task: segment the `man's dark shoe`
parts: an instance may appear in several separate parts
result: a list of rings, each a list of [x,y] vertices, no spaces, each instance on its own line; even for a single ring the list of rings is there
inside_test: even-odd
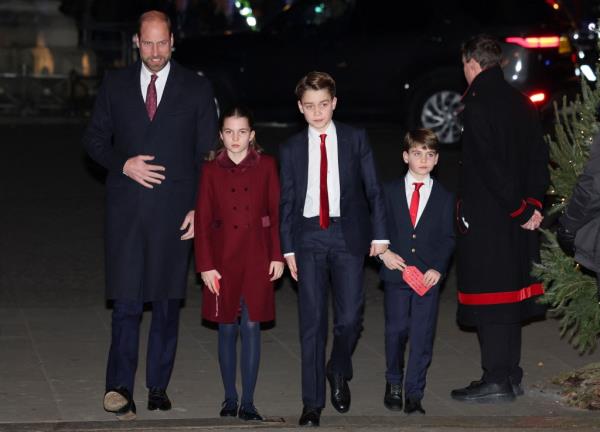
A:
[[[315,427],[319,427],[320,423],[320,418],[321,410],[316,408],[312,408],[304,407],[301,416],[299,420],[299,426]]]
[[[156,388],[151,388],[149,391],[147,408],[151,411],[158,409],[162,411],[167,411],[171,409],[172,405],[164,389]]]
[[[116,413],[125,408],[129,405],[132,398],[128,390],[122,387],[117,388],[108,390],[105,394],[103,400],[103,406],[106,411]]]
[[[237,400],[226,399],[222,404],[222,408],[220,412],[220,417],[233,417],[237,416],[238,410]]]
[[[254,406],[255,405],[249,404],[251,405],[241,405],[239,410],[238,417],[245,421],[263,421],[264,419],[258,412]]]
[[[515,399],[515,395],[509,382],[507,381],[501,384],[491,383],[487,383],[483,381],[475,381],[465,388],[452,390],[451,397],[456,400],[467,402],[473,402],[490,403],[508,401],[512,401]]]
[[[330,385],[331,393],[331,402],[333,406],[337,411],[341,413],[345,413],[349,411],[351,400],[351,395],[349,387],[346,379],[340,374],[328,374],[327,377],[329,381]]]
[[[522,386],[522,383],[516,383],[511,380],[511,384],[512,390],[515,395],[516,396],[520,396],[524,395],[524,390]]]
[[[425,410],[423,408],[421,404],[421,401],[417,399],[412,399],[407,397],[405,404],[404,411],[406,414],[410,414],[417,413],[425,414]]]
[[[401,411],[403,406],[402,384],[394,384],[386,383],[386,386],[384,400],[384,406],[388,409],[394,411]]]

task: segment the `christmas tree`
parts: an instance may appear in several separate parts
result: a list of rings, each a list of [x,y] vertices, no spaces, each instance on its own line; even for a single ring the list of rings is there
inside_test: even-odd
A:
[[[561,335],[568,337],[570,342],[582,353],[592,351],[596,346],[600,330],[600,306],[597,299],[597,288],[595,274],[582,269],[572,258],[564,253],[558,245],[555,234],[549,230],[542,230],[545,238],[541,252],[541,263],[534,266],[534,274],[542,280],[547,290],[541,301],[549,305],[551,315],[560,318]],[[549,194],[553,203],[549,213],[560,212],[567,204],[577,180],[587,160],[592,140],[600,129],[597,115],[600,104],[600,86],[591,87],[586,80],[582,77],[581,92],[574,101],[568,102],[564,100],[560,109],[555,105],[555,113],[554,135],[546,137],[550,147],[551,171],[551,186]]]

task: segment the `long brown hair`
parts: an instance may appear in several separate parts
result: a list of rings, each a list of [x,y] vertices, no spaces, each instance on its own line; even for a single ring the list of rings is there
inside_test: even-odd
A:
[[[253,114],[247,107],[240,105],[236,105],[225,110],[222,114],[219,120],[219,132],[223,130],[225,119],[233,117],[238,118],[246,118],[248,122],[251,131],[255,131]],[[226,150],[226,149],[222,140],[219,136],[219,143],[216,149],[209,152],[206,159],[210,161],[216,158],[221,153]],[[249,143],[249,149],[252,149],[258,153],[261,153],[265,150],[257,143],[255,134],[255,138]]]

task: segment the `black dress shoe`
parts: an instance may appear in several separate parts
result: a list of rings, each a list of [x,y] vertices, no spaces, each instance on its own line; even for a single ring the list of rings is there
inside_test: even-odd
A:
[[[171,409],[172,405],[164,389],[156,388],[151,388],[149,391],[147,408],[151,411],[158,409],[162,411],[166,411]]]
[[[401,411],[403,406],[402,389],[401,384],[394,384],[386,383],[386,386],[384,400],[384,406],[388,409],[394,411]]]
[[[510,381],[513,393],[516,395],[514,396],[520,396],[524,395],[524,390],[521,382],[517,383],[515,383],[511,378]]]
[[[222,408],[220,412],[220,417],[234,417],[237,415],[238,409],[237,401],[235,400],[228,400],[230,399],[226,400],[222,403]]]
[[[351,395],[349,387],[346,379],[340,374],[328,374],[327,377],[329,381],[330,385],[331,393],[331,402],[333,406],[337,411],[341,413],[345,413],[349,411],[351,400]]]
[[[425,410],[423,408],[421,404],[421,401],[417,399],[406,398],[404,411],[407,415],[408,414],[418,413],[425,414]]]
[[[263,421],[264,419],[258,412],[253,405],[241,405],[239,409],[238,417],[243,420],[248,421]]]
[[[453,390],[451,393],[451,397],[456,400],[468,402],[475,402],[490,403],[508,401],[512,401],[515,399],[515,395],[509,382],[507,381],[501,384],[493,383],[487,383],[484,381],[474,381],[467,387],[460,389]]]
[[[299,426],[315,427],[319,427],[320,423],[320,417],[321,411],[320,409],[304,407],[302,414],[299,420]]]

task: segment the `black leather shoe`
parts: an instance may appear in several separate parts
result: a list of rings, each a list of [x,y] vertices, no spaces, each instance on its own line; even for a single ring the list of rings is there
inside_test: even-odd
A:
[[[522,386],[522,383],[515,383],[511,378],[510,381],[513,393],[514,393],[516,397],[524,395],[524,390]]]
[[[403,406],[402,389],[401,384],[394,384],[386,383],[386,386],[384,400],[384,406],[388,409],[394,411],[401,411]]]
[[[127,389],[122,387],[118,387],[107,391],[104,396],[103,402],[103,406],[106,411],[116,413],[126,408],[130,404],[132,399],[131,395]]]
[[[507,381],[501,384],[491,383],[487,383],[483,381],[475,381],[465,388],[452,390],[451,397],[456,400],[468,402],[495,403],[494,402],[512,401],[515,399],[515,395],[509,382]]]
[[[320,409],[316,409],[304,407],[301,416],[299,420],[299,426],[315,427],[319,427],[320,423],[320,417],[321,411]]]
[[[238,417],[245,421],[263,421],[264,419],[258,412],[254,406],[250,405],[246,406],[242,405],[239,409]]]
[[[166,411],[171,409],[172,405],[164,389],[156,388],[150,388],[148,396],[148,403],[147,408],[151,411],[158,409],[162,411]]]
[[[349,411],[351,400],[351,395],[349,387],[346,379],[340,374],[328,374],[327,377],[329,381],[330,385],[331,393],[331,402],[333,406],[337,411],[341,413],[345,413]]]
[[[421,401],[416,399],[407,398],[405,402],[404,413],[409,414],[417,413],[425,414],[425,410],[423,408],[421,404]]]
[[[222,403],[222,408],[220,412],[220,417],[233,417],[237,416],[238,408],[237,401],[235,400],[228,400],[230,399],[226,400]]]

